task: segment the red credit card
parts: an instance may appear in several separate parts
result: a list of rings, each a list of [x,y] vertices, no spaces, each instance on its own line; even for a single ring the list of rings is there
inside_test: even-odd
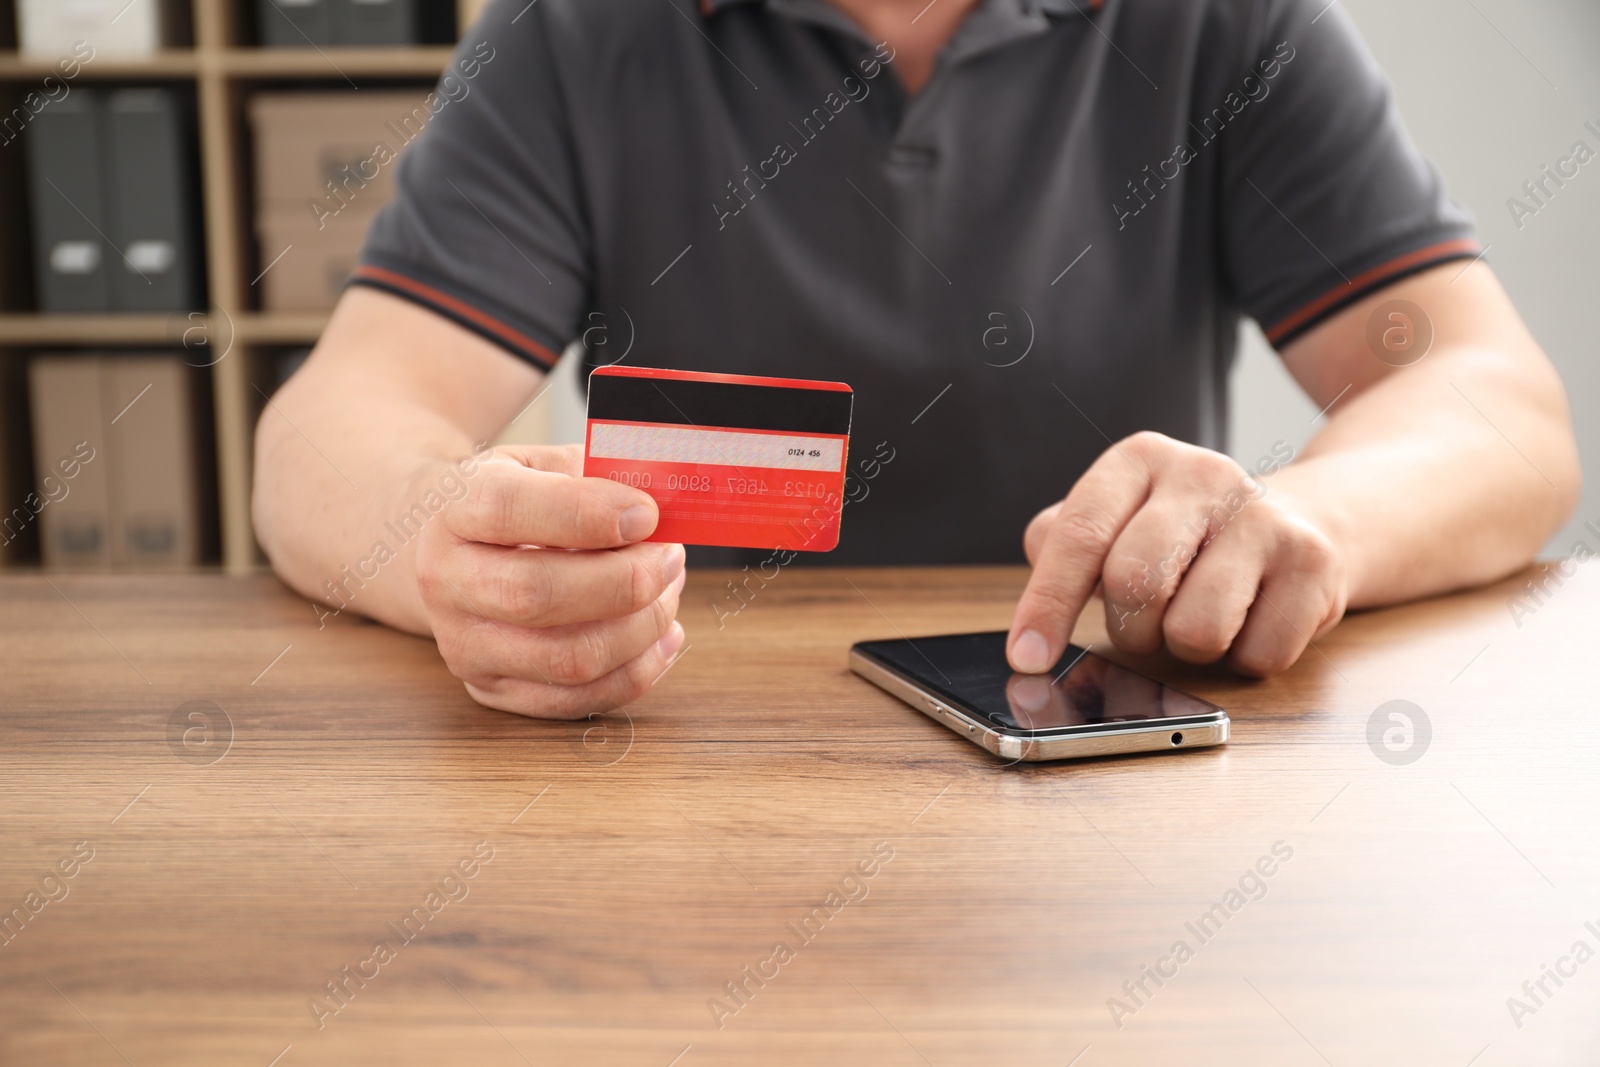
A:
[[[853,394],[844,383],[613,366],[596,369],[590,376],[584,476],[607,478],[645,491],[658,503],[660,518],[650,541],[802,551],[829,551],[838,545]]]

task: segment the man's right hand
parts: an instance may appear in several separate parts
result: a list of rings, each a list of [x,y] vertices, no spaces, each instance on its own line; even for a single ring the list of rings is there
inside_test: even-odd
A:
[[[685,634],[675,618],[685,575],[682,545],[641,542],[655,529],[659,511],[647,493],[607,480],[581,477],[581,447],[499,447],[479,464],[465,497],[450,504],[418,539],[416,570],[419,589],[441,655],[475,701],[493,708],[541,718],[574,719],[632,702],[651,687],[681,648]]]

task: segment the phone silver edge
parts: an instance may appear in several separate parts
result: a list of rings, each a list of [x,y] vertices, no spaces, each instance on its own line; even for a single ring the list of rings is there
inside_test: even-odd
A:
[[[1168,726],[1040,738],[1021,738],[1000,733],[987,724],[970,717],[852,647],[849,659],[850,670],[999,758],[1027,762],[1209,747],[1227,742],[1231,724],[1226,712],[1220,709],[1210,721],[1187,725],[1177,732]],[[1172,738],[1181,733],[1181,739],[1175,743]]]

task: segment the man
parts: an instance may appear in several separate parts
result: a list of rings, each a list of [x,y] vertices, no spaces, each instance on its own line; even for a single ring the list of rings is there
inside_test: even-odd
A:
[[[1483,261],[1469,221],[1407,138],[1385,84],[1338,5],[1301,0],[495,0],[461,50],[489,41],[491,57],[399,162],[397,198],[374,224],[362,262],[314,354],[258,425],[255,513],[258,536],[282,578],[306,595],[436,639],[444,659],[482,704],[535,716],[574,717],[639,697],[679,649],[684,549],[646,542],[656,511],[644,492],[581,477],[573,449],[509,448],[454,466],[518,413],[569,340],[586,334],[593,364],[628,345],[629,364],[843,380],[856,387],[855,453],[893,455],[845,517],[842,547],[818,563],[1031,561],[1007,650],[1017,671],[1044,672],[1060,657],[1084,602],[1101,588],[1115,644],[1263,674],[1285,668],[1347,611],[1492,580],[1526,564],[1573,507],[1579,476],[1562,385]],[[1222,454],[1227,379],[1240,315],[1254,316],[1326,419],[1311,446],[1246,472]],[[409,513],[404,543],[379,533]],[[706,562],[760,558],[708,551]]]

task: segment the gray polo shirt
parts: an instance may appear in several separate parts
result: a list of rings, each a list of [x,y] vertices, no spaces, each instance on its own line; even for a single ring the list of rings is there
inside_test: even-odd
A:
[[[895,76],[893,55],[822,0],[494,0],[457,55],[481,61],[397,164],[397,196],[374,223],[354,279],[425,305],[543,368],[580,336],[592,362],[842,380],[856,388],[851,489],[840,547],[819,563],[1016,562],[1027,519],[1060,496],[1111,442],[1144,428],[1222,449],[1238,318],[1248,314],[1281,346],[1356,298],[1414,271],[1479,252],[1471,221],[1406,135],[1387,85],[1340,6],[1309,0],[983,0],[959,28],[922,91],[909,96]],[[696,552],[694,562],[750,561],[767,553]]]

